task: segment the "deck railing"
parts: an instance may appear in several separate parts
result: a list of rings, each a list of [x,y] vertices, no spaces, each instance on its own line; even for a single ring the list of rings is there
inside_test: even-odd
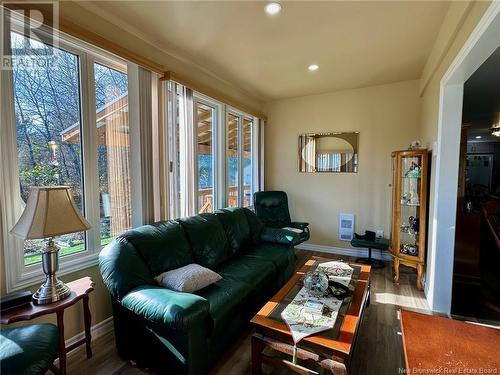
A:
[[[208,188],[204,189],[198,189],[198,201],[199,213],[213,212],[213,188]],[[238,207],[238,186],[230,186],[228,190],[228,207]],[[244,199],[243,206],[246,207],[251,206],[251,199],[252,201],[251,192],[251,185],[244,185]]]

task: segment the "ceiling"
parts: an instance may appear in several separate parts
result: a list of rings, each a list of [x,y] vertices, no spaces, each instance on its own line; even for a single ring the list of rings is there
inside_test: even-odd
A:
[[[171,54],[194,62],[218,77],[222,77],[242,89],[267,101],[285,98],[374,85],[419,78],[448,8],[449,2],[433,1],[364,1],[282,1],[283,9],[277,17],[264,14],[264,1],[93,1],[81,3],[92,11]],[[307,66],[314,63],[321,67],[317,72],[308,72]]]
[[[500,111],[500,48],[497,49],[474,73],[466,82],[464,86],[463,119],[463,123],[470,123],[471,127],[468,131],[468,139],[474,141],[494,141],[499,142],[500,138],[492,136],[489,129],[492,125],[495,119],[496,114]],[[476,136],[482,136],[480,140],[475,139]]]

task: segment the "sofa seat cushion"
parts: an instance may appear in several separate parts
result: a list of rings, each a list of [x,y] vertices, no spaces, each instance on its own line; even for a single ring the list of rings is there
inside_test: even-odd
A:
[[[153,277],[167,271],[174,269],[193,263],[193,258],[188,240],[182,227],[177,221],[165,221],[139,227],[127,232],[124,236],[137,250],[141,255],[150,269]]]
[[[215,214],[222,224],[224,228],[230,246],[233,253],[246,250],[252,246],[252,238],[249,224],[244,211],[242,208],[226,208],[216,211]]]
[[[244,254],[241,258],[254,258],[266,261],[272,262],[276,270],[280,271],[286,268],[290,263],[294,264],[295,260],[294,252],[293,248],[288,246],[268,243],[263,244],[255,247]]]
[[[239,309],[242,303],[252,290],[252,287],[248,284],[232,279],[224,278],[207,287],[194,293],[206,299],[210,306],[210,314],[216,325],[222,323],[225,318],[229,318],[234,314],[235,310]]]
[[[58,328],[52,324],[45,323],[43,324],[36,324],[14,328],[5,328],[0,331],[0,373],[6,375],[13,374],[45,374],[58,355]]]
[[[191,246],[194,259],[196,263],[208,268],[213,269],[220,264],[226,261],[231,255],[230,249],[224,229],[221,223],[214,214],[203,214],[195,216],[179,219],[180,222],[187,234]]]
[[[224,278],[241,281],[252,286],[252,291],[259,293],[261,289],[266,287],[266,284],[270,282],[274,275],[275,269],[273,263],[267,260],[242,256],[236,256],[221,266],[217,268],[216,272]]]

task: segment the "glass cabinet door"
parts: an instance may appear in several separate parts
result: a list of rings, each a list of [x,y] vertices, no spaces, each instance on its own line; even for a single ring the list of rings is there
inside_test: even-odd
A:
[[[399,222],[400,230],[399,236],[400,240],[399,248],[399,252],[406,255],[418,257],[419,253],[420,211],[420,207],[422,198],[421,194],[422,188],[422,155],[414,156],[402,156],[399,164],[400,168],[399,175],[401,180],[399,192],[400,218]]]

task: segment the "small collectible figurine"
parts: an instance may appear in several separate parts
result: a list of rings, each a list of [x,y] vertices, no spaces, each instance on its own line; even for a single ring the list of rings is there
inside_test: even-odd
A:
[[[406,193],[404,193],[401,197],[401,203],[402,205],[406,205],[410,202],[411,196],[412,195],[408,192]]]
[[[415,140],[412,142],[411,143],[409,147],[410,150],[420,149],[421,148],[421,144],[420,140]]]
[[[421,166],[416,163],[412,161],[411,165],[407,172],[405,173],[405,177],[412,177],[417,178],[421,177]]]
[[[409,222],[410,232],[413,234],[418,234],[419,230],[419,219],[412,216],[409,217]]]
[[[410,197],[408,201],[408,204],[413,205],[419,205],[420,203],[418,195],[416,191],[414,190],[412,190],[409,194]]]

